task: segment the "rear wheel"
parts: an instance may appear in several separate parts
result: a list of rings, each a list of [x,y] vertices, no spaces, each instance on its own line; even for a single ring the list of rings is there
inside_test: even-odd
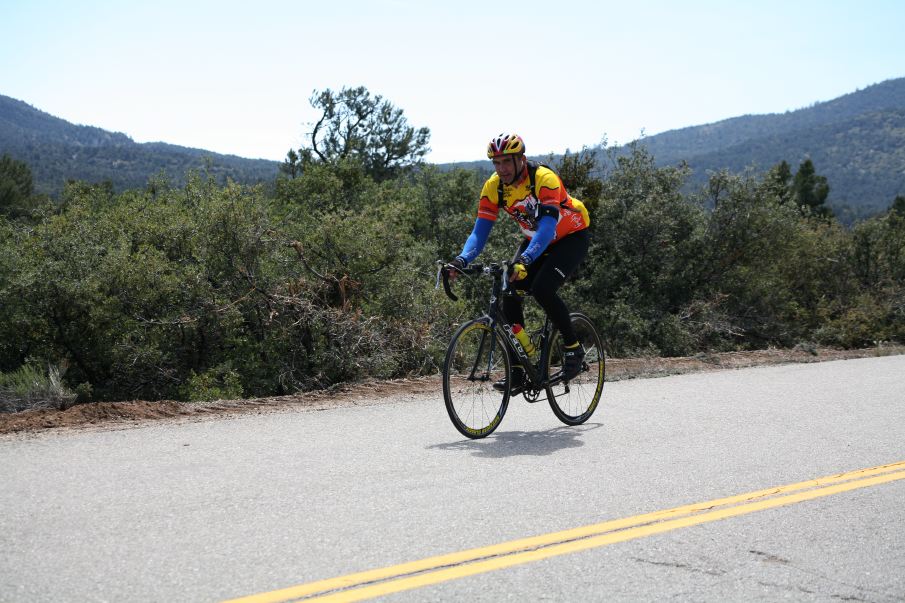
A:
[[[578,425],[588,420],[596,409],[601,397],[605,378],[605,355],[601,340],[593,324],[588,317],[579,313],[571,313],[572,325],[576,335],[585,352],[585,356],[581,373],[567,382],[558,380],[557,375],[561,374],[563,357],[563,341],[558,329],[550,340],[550,350],[547,356],[546,374],[553,383],[547,386],[547,396],[554,414],[566,425]]]
[[[473,321],[461,326],[453,336],[448,349],[443,370],[443,391],[447,411],[452,422],[458,431],[469,438],[484,438],[498,427],[506,411],[510,395],[511,375],[510,360],[501,340],[486,321]],[[504,391],[495,390],[492,385],[499,380],[505,384]]]

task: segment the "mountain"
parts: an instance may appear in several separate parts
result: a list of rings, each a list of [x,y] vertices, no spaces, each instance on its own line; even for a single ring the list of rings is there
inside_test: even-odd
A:
[[[676,165],[684,161],[693,170],[686,189],[693,192],[707,183],[708,173],[726,169],[737,174],[752,168],[760,173],[785,160],[794,172],[805,158],[810,158],[819,174],[826,177],[831,188],[827,202],[844,222],[849,223],[887,209],[897,195],[905,195],[905,77],[883,82],[829,101],[781,114],[749,115],[732,118],[714,123],[683,128],[643,138],[633,143],[646,148],[659,166]],[[441,167],[491,170],[490,161],[449,163]],[[630,153],[630,144],[614,149],[617,155]],[[606,161],[604,150],[596,147],[598,162]],[[562,156],[537,157],[550,163],[559,160]]]
[[[905,195],[905,77],[879,83],[832,100],[782,114],[746,115],[708,124],[677,129],[635,141],[648,149],[659,165],[675,165],[684,161],[693,169],[688,186],[689,191],[705,185],[709,172],[725,169],[738,173],[751,168],[762,172],[784,160],[795,170],[806,157],[812,159],[818,174],[827,177],[830,188],[828,203],[847,222],[887,209],[897,195]],[[136,143],[123,133],[113,133],[95,127],[74,125],[11,98],[0,95],[0,154],[7,153],[32,167],[36,192],[57,193],[69,178],[93,182],[110,180],[116,189],[145,188],[148,178],[163,171],[176,183],[181,183],[189,169],[204,169],[223,182],[227,177],[242,183],[270,182],[278,172],[279,162],[243,158],[161,143]],[[441,165],[442,170],[458,167],[491,171],[488,160]],[[628,144],[616,152],[628,153]]]
[[[111,181],[116,190],[146,187],[149,178],[163,171],[173,183],[183,183],[188,170],[204,170],[221,182],[229,178],[238,182],[253,184],[273,180],[279,170],[279,162],[260,159],[249,159],[163,143],[136,143],[127,135],[89,126],[75,125],[39,110],[21,101],[0,94],[0,155],[5,153],[28,164],[32,171],[36,193],[59,194],[67,180],[73,179],[91,182]]]
[[[888,208],[896,196],[905,193],[905,77],[883,82],[829,101],[781,114],[747,115],[709,124],[683,128],[640,139],[637,143],[650,151],[658,165],[674,165],[685,160],[693,171],[689,185],[696,188],[706,182],[708,172],[723,169],[738,173],[750,167],[761,172],[785,160],[794,171],[804,159],[811,158],[818,173],[827,177],[830,188],[827,204],[854,218],[866,216]]]

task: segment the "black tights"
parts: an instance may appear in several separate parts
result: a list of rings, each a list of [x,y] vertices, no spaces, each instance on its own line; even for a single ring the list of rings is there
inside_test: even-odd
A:
[[[568,308],[557,292],[564,282],[579,266],[587,254],[590,238],[586,229],[571,234],[550,245],[540,257],[528,266],[528,274],[526,278],[511,284],[514,289],[530,292],[561,333],[565,345],[576,344],[577,338],[572,327]],[[508,295],[503,297],[503,311],[507,321],[524,325],[523,299],[517,295]],[[530,241],[524,240],[516,253],[516,257],[522,253]]]

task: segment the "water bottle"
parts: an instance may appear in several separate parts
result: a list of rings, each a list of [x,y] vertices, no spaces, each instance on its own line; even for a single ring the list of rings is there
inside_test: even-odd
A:
[[[530,360],[534,362],[537,351],[536,348],[522,325],[518,324],[514,324],[511,329],[513,334],[519,342]]]

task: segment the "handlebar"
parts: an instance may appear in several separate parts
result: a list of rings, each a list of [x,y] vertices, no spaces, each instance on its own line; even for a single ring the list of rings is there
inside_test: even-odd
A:
[[[509,273],[510,264],[509,260],[498,263],[492,263],[486,266],[479,263],[472,264],[464,268],[459,268],[451,264],[438,260],[437,263],[438,267],[437,278],[434,288],[439,288],[441,280],[443,285],[444,291],[448,297],[454,301],[458,301],[458,297],[452,291],[449,276],[451,270],[467,276],[478,274],[482,274],[493,277],[498,277],[502,276],[502,287],[503,291],[508,291],[508,279],[504,276]]]
[[[452,292],[449,281],[449,271],[452,270],[463,271],[452,265],[439,260],[437,262],[438,267],[437,278],[435,285],[435,289],[438,288],[442,276],[442,281],[445,294],[454,301],[458,301],[458,297]]]

